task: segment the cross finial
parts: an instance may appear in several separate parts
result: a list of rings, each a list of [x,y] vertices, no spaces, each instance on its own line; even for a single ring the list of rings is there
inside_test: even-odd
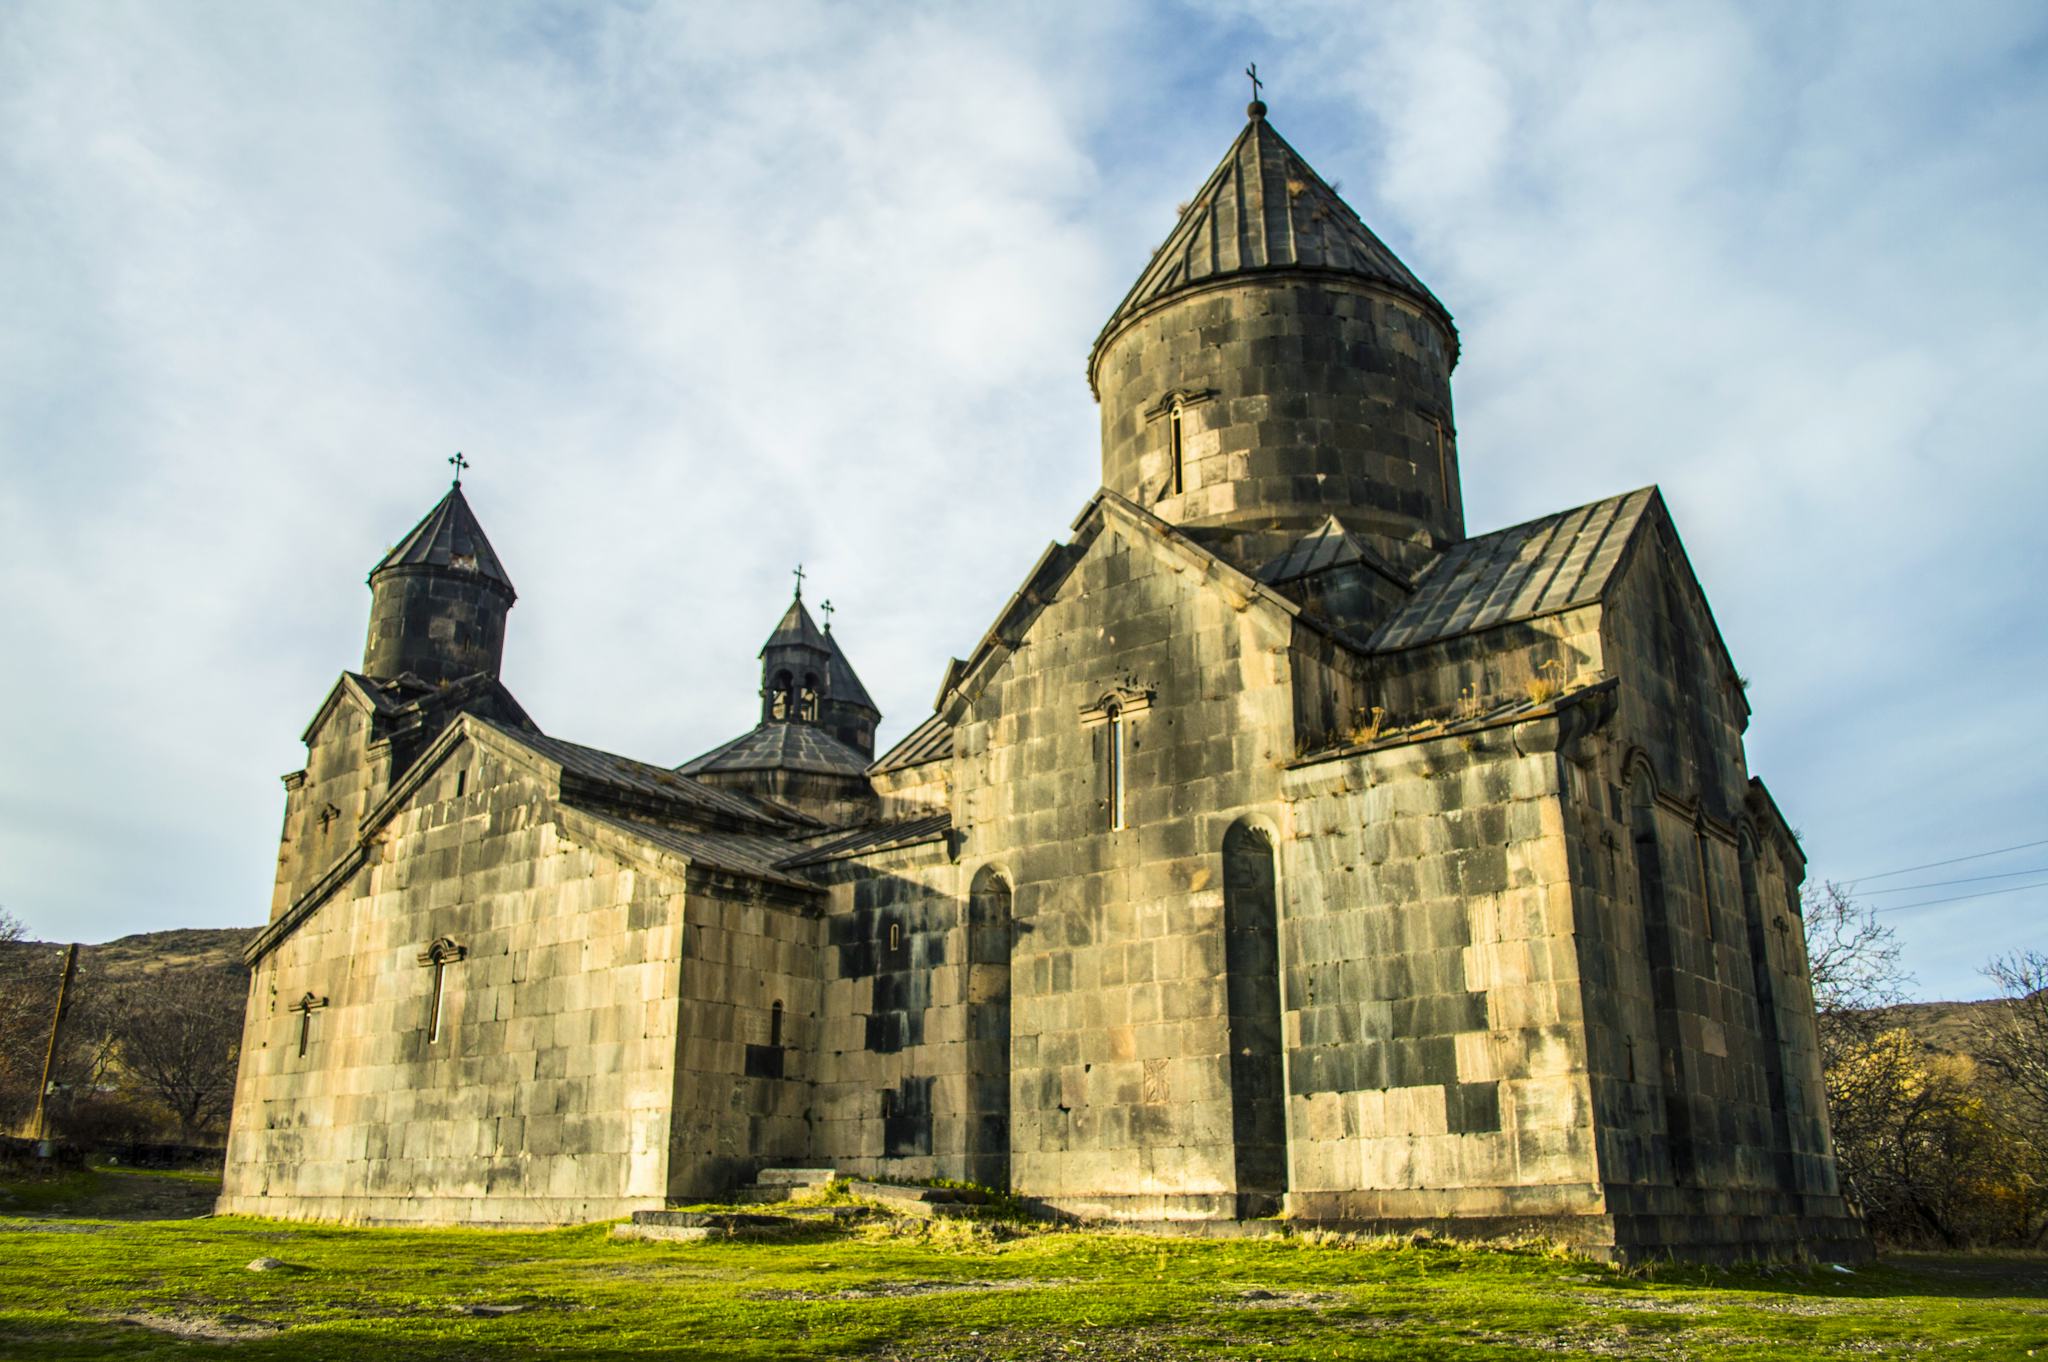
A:
[[[463,472],[472,465],[459,450],[457,453],[447,460],[456,470],[453,482],[454,487],[459,488]]]
[[[803,580],[806,574],[800,563],[794,570],[793,574],[796,580],[795,598],[800,600]]]
[[[825,617],[824,629],[828,634],[831,629],[831,618],[835,608],[828,598],[821,605],[821,611]]]
[[[1260,95],[1263,83],[1257,73],[1255,61],[1247,66],[1244,73],[1251,79],[1253,99],[1250,108],[1251,115],[1255,117],[1262,115],[1265,111]]]

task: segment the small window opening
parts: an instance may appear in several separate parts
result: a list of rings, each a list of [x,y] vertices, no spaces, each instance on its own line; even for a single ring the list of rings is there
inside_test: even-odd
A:
[[[1696,829],[1695,835],[1699,883],[1701,919],[1706,940],[1712,941],[1716,939],[1714,921],[1712,896],[1710,886],[1707,840],[1703,829]]]
[[[777,721],[786,721],[792,717],[794,686],[792,674],[783,670],[777,674],[771,684],[770,709],[771,718]]]
[[[1107,791],[1111,830],[1122,830],[1125,826],[1124,725],[1120,706],[1113,701],[1104,706],[1107,719],[1106,737]]]
[[[1171,480],[1171,493],[1179,496],[1184,490],[1184,407],[1180,399],[1175,399],[1168,413],[1168,428]]]
[[[291,1008],[301,1014],[297,1040],[297,1054],[303,1058],[309,1049],[312,1014],[316,1009],[326,1006],[327,999],[308,992]]]
[[[772,1003],[770,1023],[770,1046],[780,1046],[783,1042],[784,1004],[778,1000]]]
[[[457,798],[462,798],[466,793],[466,781],[467,773],[466,769],[457,771],[455,794]]]
[[[819,717],[819,705],[820,701],[818,677],[807,673],[801,694],[800,717],[806,722],[816,722]]]
[[[437,959],[432,966],[431,994],[428,1036],[429,1043],[435,1043],[441,1038],[445,993],[445,978],[447,963],[446,959]]]
[[[1453,499],[1448,468],[1452,438],[1442,418],[1432,417],[1432,423],[1435,435],[1435,443],[1439,473],[1441,492],[1447,511]]]
[[[899,923],[891,922],[888,928],[888,949],[892,952],[899,951],[901,944],[901,927]]]

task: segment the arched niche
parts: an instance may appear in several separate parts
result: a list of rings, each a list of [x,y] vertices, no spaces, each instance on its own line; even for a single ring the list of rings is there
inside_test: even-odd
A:
[[[984,865],[973,877],[968,897],[965,990],[968,1056],[968,1097],[966,1153],[967,1179],[994,1188],[1006,1188],[1010,1177],[1011,991],[1011,954],[1013,942],[1013,893],[1008,879],[996,868]]]
[[[1222,841],[1225,953],[1235,1167],[1240,1216],[1258,1216],[1278,1210],[1288,1188],[1288,1171],[1279,958],[1278,886],[1273,843],[1266,831],[1242,819],[1229,827]]]

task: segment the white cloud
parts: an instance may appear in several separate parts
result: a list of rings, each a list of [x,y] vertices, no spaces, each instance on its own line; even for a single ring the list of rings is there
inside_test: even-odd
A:
[[[750,722],[756,649],[802,559],[896,733],[922,714],[947,654],[962,651],[1095,484],[1095,418],[1081,370],[1094,331],[1234,132],[1243,61],[1258,57],[1276,123],[1459,314],[1461,446],[1475,530],[1656,480],[1664,485],[1758,706],[1751,751],[1828,874],[2020,841],[2040,820],[2048,778],[2017,755],[2048,648],[2038,596],[2047,311],[2035,232],[2044,206],[2039,21],[2025,5],[1950,13],[1772,6],[794,6],[593,8],[49,6],[16,9],[0,40],[0,573],[14,637],[0,660],[0,900],[51,934],[251,920],[263,911],[278,792],[302,720],[361,637],[365,570],[435,497],[445,456],[471,454],[473,499],[519,587],[506,675],[538,719],[566,736],[674,761]],[[1922,972],[1934,991],[1967,989],[1970,955]],[[1975,920],[2023,931],[2019,894]]]

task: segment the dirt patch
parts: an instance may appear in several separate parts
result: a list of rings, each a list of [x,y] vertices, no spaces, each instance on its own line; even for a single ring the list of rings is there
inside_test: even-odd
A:
[[[923,1339],[894,1342],[867,1356],[879,1362],[1071,1362],[1080,1357],[1099,1362],[1183,1362],[1189,1355],[1185,1344],[1195,1335],[1185,1331],[1153,1329],[1031,1331],[1004,1329],[940,1334]]]
[[[817,1289],[766,1289],[743,1293],[747,1299],[767,1301],[808,1301],[894,1299],[963,1292],[1025,1290],[1055,1285],[1041,1280],[1014,1279],[993,1281],[955,1281],[933,1280],[909,1282],[877,1282],[831,1290]]]
[[[1211,1302],[1216,1305],[1236,1309],[1323,1309],[1338,1303],[1342,1298],[1332,1293],[1251,1288],[1230,1295],[1212,1297]]]
[[[111,1317],[113,1322],[133,1325],[158,1333],[189,1340],[220,1341],[247,1341],[271,1338],[284,1331],[283,1326],[238,1315],[213,1316],[164,1314],[153,1312],[133,1312]]]

